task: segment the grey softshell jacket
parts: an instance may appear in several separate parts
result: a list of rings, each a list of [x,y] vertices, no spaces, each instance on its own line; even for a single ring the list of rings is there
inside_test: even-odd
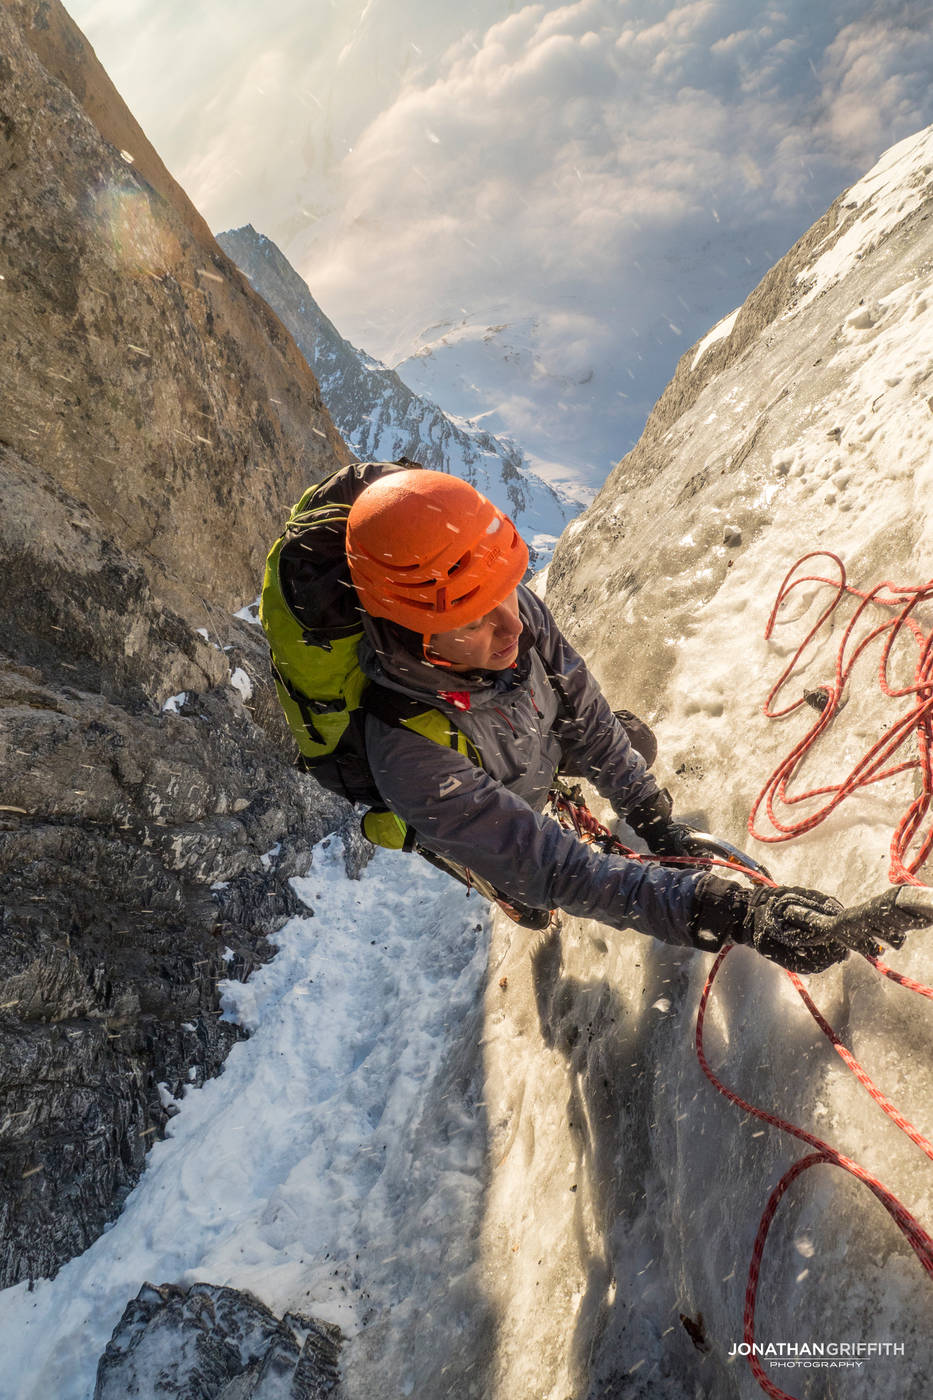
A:
[[[420,843],[481,875],[503,894],[535,908],[555,908],[619,928],[632,928],[673,944],[695,946],[687,928],[699,874],[610,856],[584,844],[542,811],[558,764],[564,774],[585,777],[623,814],[657,791],[656,782],[631,744],[581,657],[563,637],[546,605],[522,584],[518,590],[522,627],[517,664],[506,672],[452,673],[431,665],[405,646],[398,629],[367,617],[359,661],[370,679],[448,714],[479,750],[483,766],[414,732],[367,714],[365,735],[369,764],[385,802],[415,830]],[[548,676],[545,661],[559,680],[563,703]]]

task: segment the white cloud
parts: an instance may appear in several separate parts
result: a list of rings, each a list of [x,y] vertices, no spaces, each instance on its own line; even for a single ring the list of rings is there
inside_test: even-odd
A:
[[[575,433],[601,416],[606,430],[596,452],[618,456],[683,349],[742,299],[759,275],[886,146],[933,120],[933,6],[929,0],[743,0],[583,0],[563,5],[474,0],[467,13],[437,0],[206,0],[72,0],[72,8],[152,139],[215,229],[249,221],[284,247],[342,332],[377,355],[401,354],[429,324],[470,316],[533,321],[539,362],[548,366],[560,350],[573,382],[595,366],[607,384],[601,400],[582,390],[548,431]]]
[[[865,166],[893,141],[929,123],[933,64],[933,4],[888,5],[876,16],[872,14],[843,28],[826,50],[822,68],[825,124],[833,140],[850,154],[850,158]]]
[[[655,24],[620,31],[620,17],[633,9],[614,0],[585,0],[556,10],[529,6],[489,30],[477,52],[461,55],[430,85],[409,88],[369,125],[341,166],[345,208],[326,251],[317,237],[291,243],[315,287],[332,307],[353,300],[353,286],[368,286],[382,268],[396,291],[388,316],[408,334],[421,313],[427,252],[436,252],[439,233],[468,235],[472,252],[451,246],[443,271],[446,303],[475,299],[478,275],[492,280],[486,288],[495,300],[519,279],[567,289],[582,276],[615,282],[633,247],[644,249],[696,218],[708,223],[711,202],[728,210],[758,190],[757,209],[772,190],[767,174],[776,121],[772,103],[755,92],[728,107],[708,79],[710,42],[731,8],[710,0],[680,7]]]

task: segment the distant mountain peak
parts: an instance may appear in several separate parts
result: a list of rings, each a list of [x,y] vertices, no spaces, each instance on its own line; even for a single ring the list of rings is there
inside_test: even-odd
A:
[[[430,468],[450,472],[471,482],[511,516],[531,546],[537,563],[547,562],[557,536],[579,507],[533,472],[519,446],[485,430],[474,421],[446,412],[427,396],[415,394],[397,373],[345,339],[315,301],[307,285],[274,242],[249,225],[219,234],[218,242],[289,329],[319,381],[323,400],[346,441],[361,460],[394,460],[404,455]]]

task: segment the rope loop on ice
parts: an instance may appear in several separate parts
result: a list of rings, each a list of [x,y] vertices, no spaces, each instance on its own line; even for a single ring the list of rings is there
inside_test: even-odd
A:
[[[772,688],[762,709],[767,718],[784,718],[809,703],[818,711],[816,722],[776,768],[754,802],[747,827],[751,835],[763,842],[778,843],[813,829],[858,789],[908,771],[920,773],[920,789],[895,829],[891,840],[889,878],[893,884],[923,884],[916,874],[933,853],[933,822],[924,833],[920,831],[933,803],[933,631],[926,632],[912,615],[921,604],[933,599],[933,580],[923,585],[901,585],[885,581],[864,592],[849,585],[843,560],[830,551],[813,551],[802,556],[787,573],[779,589],[764,633],[766,640],[772,636],[781,609],[794,589],[812,583],[832,590],[826,605]],[[878,664],[878,682],[884,697],[910,701],[907,707],[858,761],[842,781],[791,795],[788,790],[810,753],[846,703],[846,692],[857,660],[873,642],[885,638]],[[810,690],[782,708],[775,708],[776,699],[825,625],[831,625],[837,608],[847,596],[859,600],[837,647],[832,681]],[[894,644],[909,632],[916,646],[913,680],[910,685],[896,686],[889,681],[889,665]],[[835,565],[837,577],[797,573],[808,559],[827,558]],[[796,821],[783,820],[777,812],[817,798],[825,799],[817,809]],[[916,742],[917,756],[890,762],[912,737]],[[759,815],[763,805],[772,830],[759,830]],[[881,621],[872,622],[874,608],[887,614]]]
[[[702,1071],[719,1092],[745,1112],[800,1139],[816,1150],[795,1162],[774,1187],[760,1221],[749,1268],[743,1313],[743,1340],[753,1348],[756,1299],[764,1246],[779,1203],[791,1183],[807,1169],[824,1163],[841,1167],[866,1185],[880,1201],[912,1247],[922,1267],[933,1279],[933,1239],[899,1200],[879,1180],[859,1164],[809,1132],[746,1101],[719,1079],[708,1063],[703,1042],[704,1020],[712,987],[732,944],[718,953],[701,996],[696,1025],[696,1053]],[[933,1145],[906,1119],[876,1085],[824,1018],[796,973],[786,972],[812,1016],[840,1057],[887,1116],[933,1161]],[[753,1349],[747,1360],[762,1389],[774,1400],[795,1400],[791,1395],[770,1381]],[[877,959],[867,958],[877,971],[894,982],[932,1000],[933,989],[893,971]]]

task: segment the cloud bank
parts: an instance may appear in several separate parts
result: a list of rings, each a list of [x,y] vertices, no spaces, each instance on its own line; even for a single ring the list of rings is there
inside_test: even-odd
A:
[[[545,425],[564,457],[596,413],[604,424],[586,449],[603,467],[625,450],[684,349],[741,300],[775,259],[883,149],[933,120],[933,4],[924,0],[687,0],[584,0],[563,4],[477,0],[466,18],[435,0],[272,0],[260,10],[243,0],[187,6],[139,0],[81,0],[71,8],[171,168],[215,229],[250,221],[282,246],[343,333],[379,357],[398,363],[432,339],[429,326],[463,321],[520,324],[532,369],[525,416],[540,417],[534,382],[561,376],[567,409]],[[504,401],[473,356],[474,401],[460,382],[460,405],[477,412]]]
[[[687,258],[720,230],[804,229],[846,182],[868,168],[883,148],[930,120],[933,31],[929,4],[874,7],[852,3],[748,5],[747,0],[699,0],[678,6],[609,0],[583,0],[557,8],[532,4],[447,51],[434,82],[409,85],[372,121],[339,165],[340,206],[329,242],[307,229],[289,242],[316,290],[336,307],[360,306],[360,289],[382,279],[390,283],[389,302],[371,312],[377,352],[386,350],[389,316],[408,325],[407,304],[425,305],[424,324],[440,301],[446,310],[474,302],[479,287],[493,304],[522,283],[538,304],[560,294],[572,299],[596,282],[617,315],[632,305],[632,263],[664,251]],[[660,297],[667,314],[676,319],[676,298]],[[431,283],[430,300],[418,289]]]

